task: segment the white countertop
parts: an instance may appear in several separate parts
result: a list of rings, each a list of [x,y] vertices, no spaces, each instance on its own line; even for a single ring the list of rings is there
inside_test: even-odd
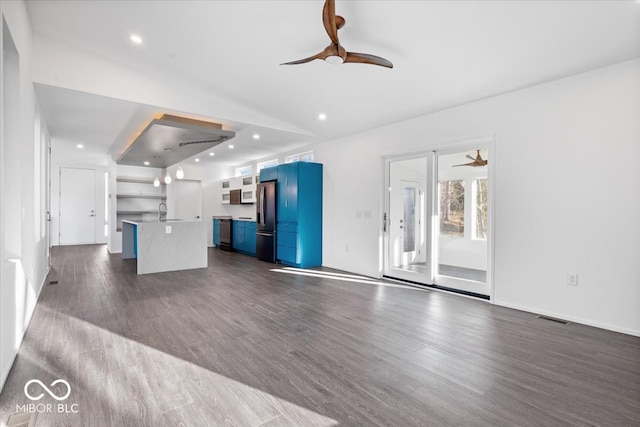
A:
[[[153,223],[166,223],[187,222],[202,222],[201,220],[197,220],[177,219],[169,219],[161,221],[157,220],[158,219],[152,220],[125,220],[127,219],[121,221],[136,225],[140,224]]]

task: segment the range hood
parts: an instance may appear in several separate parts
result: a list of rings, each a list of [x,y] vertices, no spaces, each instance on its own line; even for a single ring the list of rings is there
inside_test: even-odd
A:
[[[235,132],[223,130],[220,124],[164,114],[160,119],[153,119],[144,130],[117,160],[117,164],[140,166],[145,166],[145,162],[149,163],[147,167],[166,168],[231,139],[235,136]]]

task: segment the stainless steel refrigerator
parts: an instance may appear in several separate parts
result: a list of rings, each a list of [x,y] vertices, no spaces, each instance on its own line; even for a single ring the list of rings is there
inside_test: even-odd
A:
[[[256,220],[257,224],[256,229],[256,251],[258,259],[275,263],[276,259],[276,245],[277,241],[276,230],[276,209],[277,205],[276,200],[276,181],[266,181],[268,182],[259,183],[257,187]]]

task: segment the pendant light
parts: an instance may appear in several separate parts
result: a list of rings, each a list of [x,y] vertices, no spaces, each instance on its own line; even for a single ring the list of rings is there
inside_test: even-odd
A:
[[[165,184],[171,184],[172,180],[171,176],[170,176],[169,172],[167,172],[164,179]]]
[[[184,177],[184,172],[182,168],[183,167],[178,167],[178,168],[176,172],[176,179],[183,179]]]
[[[155,177],[154,181],[153,182],[154,187],[159,187],[160,185],[160,181],[158,177]]]

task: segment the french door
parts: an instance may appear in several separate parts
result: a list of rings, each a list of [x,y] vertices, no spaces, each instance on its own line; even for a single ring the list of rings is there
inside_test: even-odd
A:
[[[420,157],[395,159],[387,161],[386,173],[387,183],[387,193],[385,215],[385,244],[386,248],[385,267],[385,275],[392,277],[419,283],[430,282],[432,275],[432,249],[430,243],[430,231],[428,225],[428,213],[432,208],[432,194],[429,186],[432,167],[432,153]]]
[[[411,156],[388,158],[385,162],[384,266],[384,276],[397,279],[486,298],[490,297],[490,223],[489,142],[477,142],[472,145],[423,153]]]

